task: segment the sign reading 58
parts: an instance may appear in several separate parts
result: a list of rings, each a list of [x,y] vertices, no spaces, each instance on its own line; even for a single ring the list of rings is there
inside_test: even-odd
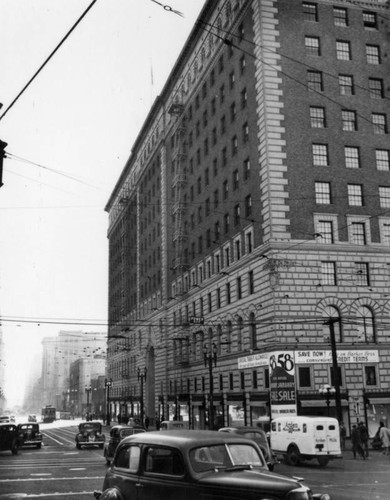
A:
[[[269,362],[270,370],[271,374],[278,367],[283,368],[286,372],[293,373],[295,364],[294,361],[294,352],[289,352],[283,351],[285,352],[279,352],[273,353],[270,357]]]

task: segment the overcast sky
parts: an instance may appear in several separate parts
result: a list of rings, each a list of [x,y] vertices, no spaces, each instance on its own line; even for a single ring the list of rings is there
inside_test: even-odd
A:
[[[205,0],[167,0],[167,5],[183,13],[183,18],[150,0],[97,0],[93,7],[35,80],[0,121],[0,139],[8,143],[6,150],[9,155],[4,161],[3,186],[0,190],[0,310],[2,329],[7,351],[6,360],[6,392],[11,405],[19,400],[29,364],[43,336],[55,336],[61,329],[106,330],[108,291],[108,256],[107,239],[108,217],[104,207],[130,154],[130,150],[155,97],[159,94]],[[0,117],[52,51],[89,5],[92,0],[0,0],[0,89]],[[51,324],[51,320],[69,324]],[[91,322],[89,327],[79,323]]]

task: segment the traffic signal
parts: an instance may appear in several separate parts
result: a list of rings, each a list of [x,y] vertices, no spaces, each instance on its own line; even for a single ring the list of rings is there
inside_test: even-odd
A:
[[[0,141],[0,189],[3,185],[2,179],[3,171],[3,160],[6,156],[5,152],[5,148],[6,148],[8,144],[5,142],[1,140]]]

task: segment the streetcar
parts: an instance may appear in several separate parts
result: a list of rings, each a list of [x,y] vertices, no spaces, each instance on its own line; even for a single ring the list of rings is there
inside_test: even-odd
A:
[[[56,420],[56,408],[50,405],[46,405],[42,410],[41,414],[43,423],[50,423]]]

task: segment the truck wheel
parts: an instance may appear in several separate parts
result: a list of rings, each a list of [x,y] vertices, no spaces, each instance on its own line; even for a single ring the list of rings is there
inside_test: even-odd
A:
[[[329,458],[328,458],[324,456],[319,456],[318,459],[319,464],[321,467],[325,467],[329,462]]]
[[[296,446],[292,446],[288,449],[287,454],[287,463],[293,466],[299,465],[300,461],[300,454],[299,450]]]

